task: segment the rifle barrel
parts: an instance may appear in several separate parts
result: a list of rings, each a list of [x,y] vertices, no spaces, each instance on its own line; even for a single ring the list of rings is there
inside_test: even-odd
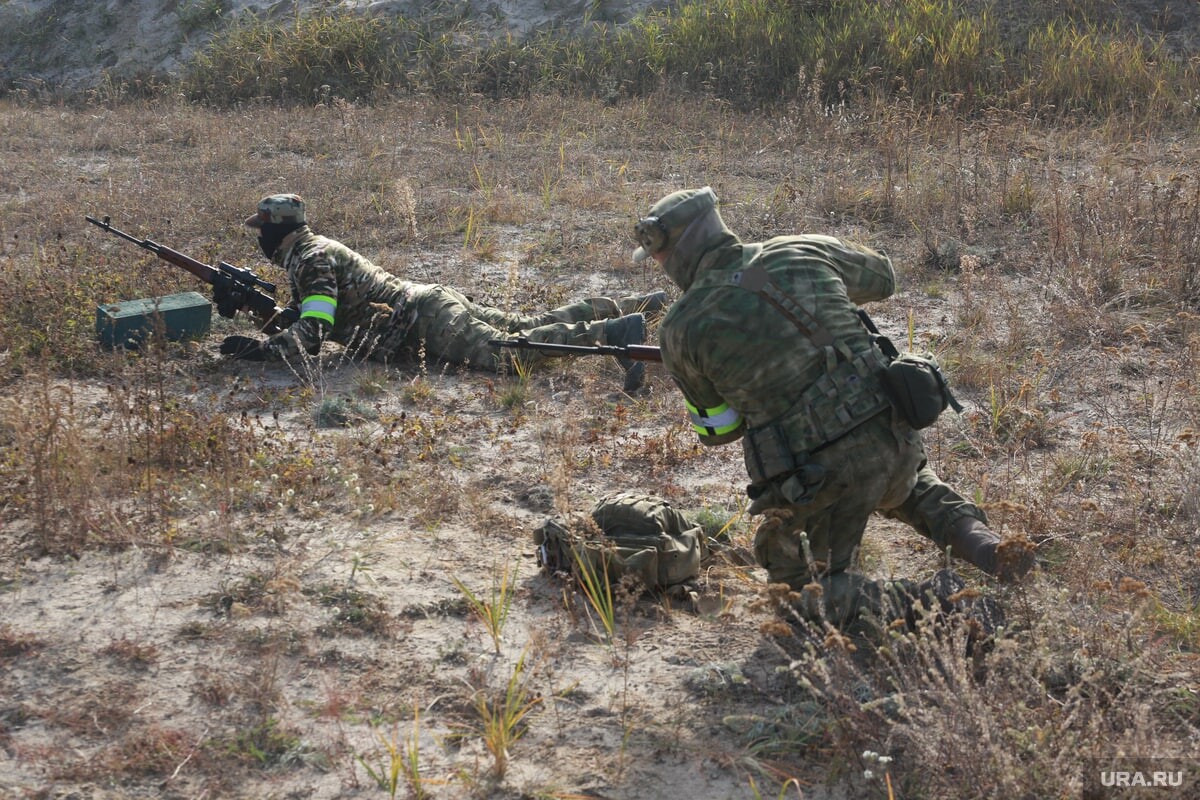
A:
[[[142,247],[146,249],[151,249],[147,244],[148,240],[141,240],[129,234],[118,229],[110,224],[110,217],[106,216],[101,220],[85,215],[85,219],[89,222],[105,230]]]
[[[593,355],[606,355],[623,357],[638,361],[662,362],[661,351],[659,347],[644,345],[600,345],[588,346],[529,341],[525,336],[512,339],[491,339],[488,343],[494,346],[547,352],[562,355],[576,355],[580,356]]]
[[[88,222],[155,254],[161,259],[188,272],[216,289],[223,289],[235,284],[244,295],[244,307],[263,323],[262,331],[272,334],[284,329],[294,321],[276,303],[275,299],[255,288],[260,286],[274,294],[275,286],[256,277],[252,271],[221,262],[219,268],[211,266],[173,249],[159,244],[149,239],[139,239],[111,225],[109,216],[104,216],[102,220],[85,214]]]

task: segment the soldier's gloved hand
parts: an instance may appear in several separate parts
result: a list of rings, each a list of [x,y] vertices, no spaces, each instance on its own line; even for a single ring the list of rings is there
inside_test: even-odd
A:
[[[225,338],[220,346],[220,354],[227,355],[239,360],[264,361],[270,356],[263,342],[255,338],[237,335],[232,335]]]
[[[233,288],[226,286],[213,286],[213,299],[220,316],[232,319],[244,304],[244,297],[242,293]]]
[[[281,329],[289,327],[299,320],[300,314],[299,310],[292,307],[282,309],[278,316],[279,326]]]

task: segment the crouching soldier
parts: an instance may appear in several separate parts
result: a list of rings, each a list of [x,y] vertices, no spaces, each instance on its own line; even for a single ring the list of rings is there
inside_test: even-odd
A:
[[[905,522],[944,551],[1002,579],[1019,579],[1034,563],[1024,540],[1004,541],[988,527],[984,512],[940,479],[928,463],[919,431],[894,408],[881,382],[889,363],[856,313],[859,304],[888,298],[895,290],[895,274],[888,256],[867,247],[823,235],[780,236],[758,244],[744,243],[724,224],[711,188],[678,191],[659,200],[635,226],[636,260],[652,257],[683,292],[668,311],[658,332],[663,364],[680,388],[694,429],[703,444],[718,445],[741,440],[749,479],[750,513],[764,516],[754,539],[755,557],[773,583],[784,583],[800,594],[799,612],[841,627],[864,613],[892,618],[913,612],[912,600],[930,591],[944,601],[957,596],[963,582],[948,570],[929,583],[872,580],[852,569],[869,517],[875,512]]]

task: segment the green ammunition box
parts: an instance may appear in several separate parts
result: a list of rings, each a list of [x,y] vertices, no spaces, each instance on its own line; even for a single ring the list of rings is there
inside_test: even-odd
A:
[[[100,343],[109,348],[122,347],[135,350],[147,336],[159,332],[171,341],[202,337],[209,331],[211,323],[211,300],[196,292],[185,292],[179,294],[125,301],[97,306],[96,331]]]

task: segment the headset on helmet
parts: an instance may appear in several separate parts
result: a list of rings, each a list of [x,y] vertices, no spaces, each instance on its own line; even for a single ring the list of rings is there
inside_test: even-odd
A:
[[[635,224],[634,236],[642,251],[647,256],[660,252],[668,246],[671,229],[700,216],[709,209],[717,207],[717,199],[712,189],[706,186],[664,210],[660,215],[652,215],[641,219]]]

